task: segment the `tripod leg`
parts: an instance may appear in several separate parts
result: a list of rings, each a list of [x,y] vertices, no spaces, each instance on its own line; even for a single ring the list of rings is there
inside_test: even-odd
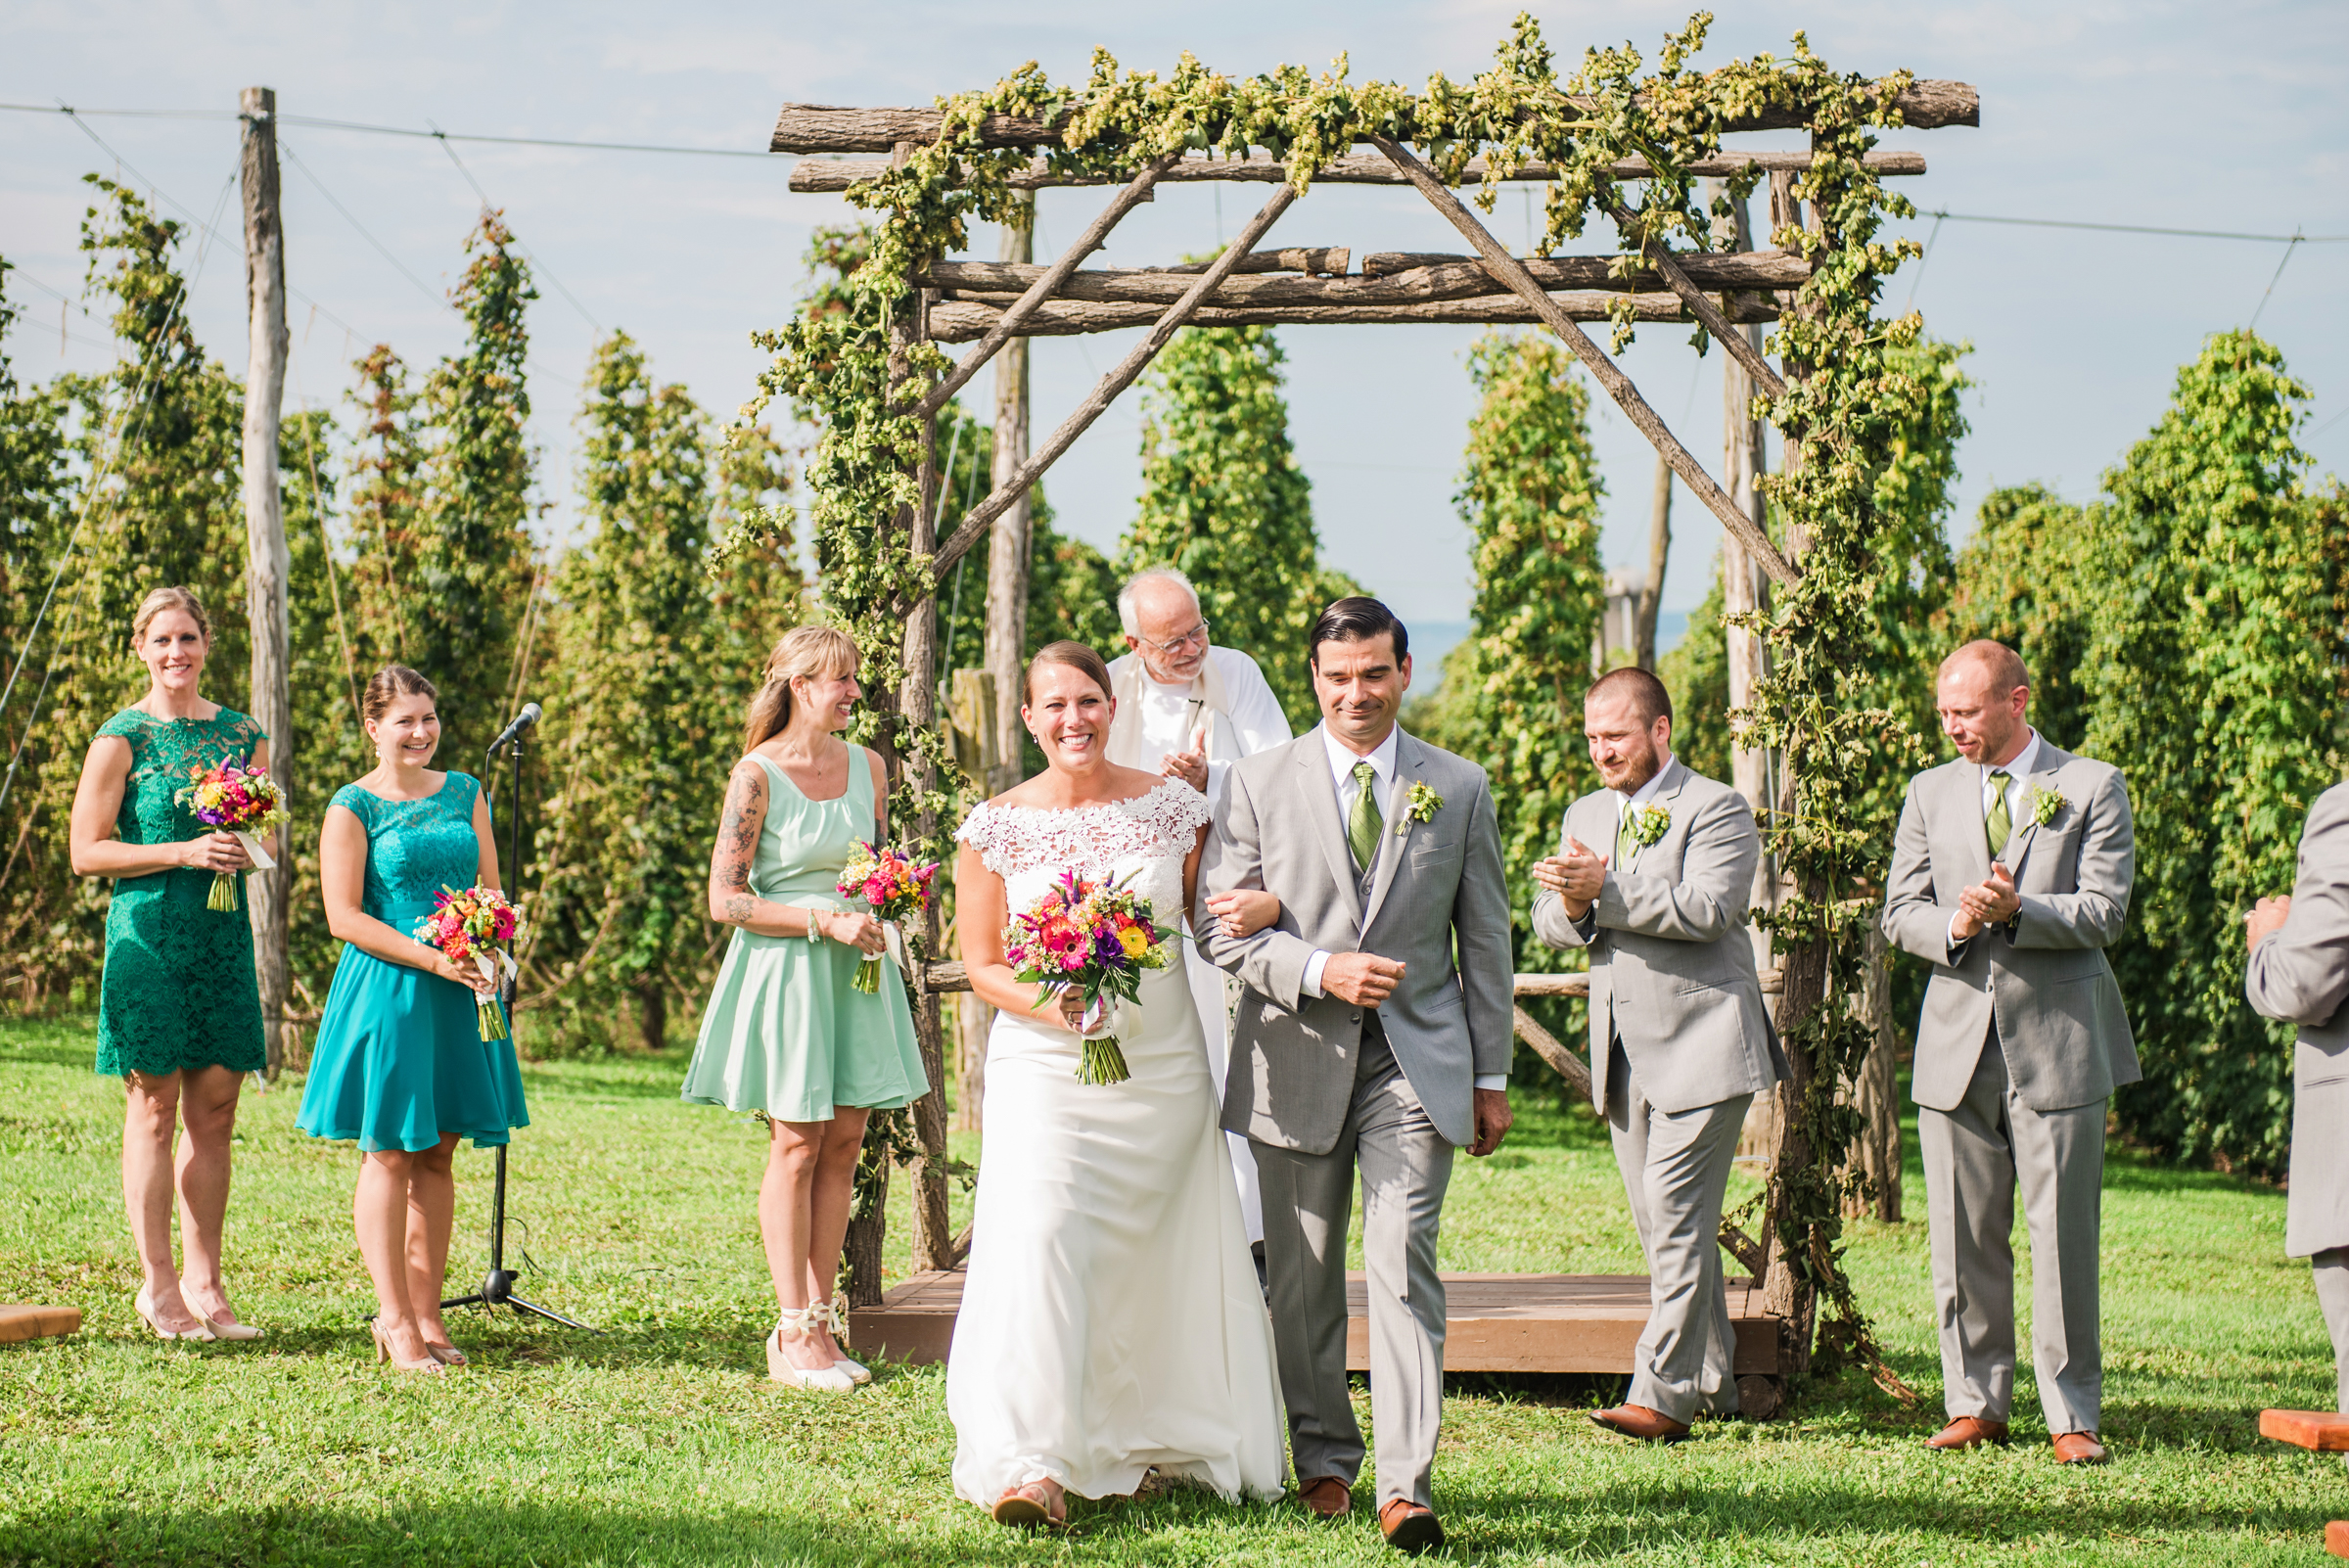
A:
[[[530,1303],[518,1297],[509,1296],[503,1304],[519,1313],[528,1314],[576,1329],[599,1334],[603,1332],[582,1322]]]

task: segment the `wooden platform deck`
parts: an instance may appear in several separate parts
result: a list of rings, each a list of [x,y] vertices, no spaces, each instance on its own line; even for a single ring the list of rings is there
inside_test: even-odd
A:
[[[1649,1281],[1644,1275],[1446,1274],[1448,1330],[1444,1363],[1449,1371],[1630,1373],[1635,1345],[1649,1311]],[[945,1360],[965,1276],[955,1271],[920,1273],[887,1293],[883,1305],[850,1312],[850,1334],[853,1351],[920,1363]],[[1779,1321],[1764,1312],[1759,1292],[1733,1281],[1727,1294],[1738,1340],[1733,1369],[1741,1376],[1779,1373]],[[1366,1282],[1356,1273],[1349,1278],[1349,1368],[1367,1370]]]

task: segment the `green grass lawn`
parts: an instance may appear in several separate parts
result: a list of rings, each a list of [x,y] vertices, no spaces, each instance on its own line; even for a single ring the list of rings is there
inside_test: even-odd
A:
[[[356,1153],[297,1132],[298,1082],[246,1097],[229,1228],[228,1272],[242,1314],[270,1328],[255,1345],[182,1347],[146,1339],[129,1306],[138,1278],[118,1201],[119,1086],[92,1074],[88,1025],[0,1023],[0,1298],[76,1305],[87,1316],[80,1336],[0,1349],[0,1564],[512,1563],[1379,1562],[1388,1556],[1365,1510],[1332,1529],[1288,1505],[1231,1507],[1198,1496],[1077,1506],[1075,1531],[1054,1540],[1013,1536],[951,1498],[943,1370],[880,1369],[875,1386],[843,1398],[767,1385],[759,1347],[773,1313],[751,1208],[762,1138],[755,1123],[676,1101],[681,1059],[640,1057],[527,1068],[533,1124],[513,1145],[513,1233],[533,1259],[523,1293],[605,1328],[602,1336],[459,1314],[451,1325],[476,1364],[441,1380],[378,1373],[361,1320],[373,1303],[347,1222]],[[2110,1468],[2075,1473],[2051,1464],[2026,1365],[2013,1450],[1942,1456],[1919,1448],[1939,1414],[1921,1183],[1911,1167],[1907,1225],[1860,1225],[1850,1267],[1900,1374],[1929,1395],[1927,1410],[1905,1412],[1856,1374],[1807,1391],[1787,1420],[1708,1424],[1677,1450],[1635,1450],[1595,1430],[1582,1412],[1604,1389],[1566,1380],[1455,1379],[1436,1492],[1455,1561],[1688,1563],[2320,1562],[2323,1522],[2349,1509],[2343,1465],[2257,1439],[2260,1407],[2328,1407],[2333,1372],[2305,1267],[2281,1257],[2282,1198],[2222,1176],[2162,1170],[2116,1150],[2107,1177],[2104,1314]],[[1459,1165],[1443,1243],[1448,1269],[1636,1271],[1637,1252],[1610,1153],[1588,1113],[1532,1106],[1499,1156]],[[464,1151],[452,1284],[482,1271],[490,1159]]]

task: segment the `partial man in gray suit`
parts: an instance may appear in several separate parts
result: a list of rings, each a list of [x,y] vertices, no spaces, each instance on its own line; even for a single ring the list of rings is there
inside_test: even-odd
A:
[[[2311,1258],[2316,1290],[2335,1349],[2339,1410],[2349,1414],[2349,783],[2326,790],[2310,810],[2302,836],[2294,890],[2289,897],[2262,899],[2247,919],[2246,997],[2259,1015],[2298,1024],[2294,1070],[2295,1096],[2285,1236],[2287,1256]]]
[[[2112,1089],[2141,1078],[2131,1028],[2104,949],[2122,934],[2134,878],[2133,823],[2124,781],[2114,766],[2062,752],[2027,724],[2029,679],[2019,655],[1995,641],[1974,641],[1945,659],[1937,677],[1937,713],[1959,758],[1911,779],[1900,819],[1881,924],[1890,943],[1934,964],[1917,1029],[1912,1088],[1917,1103],[1949,1423],[1927,1446],[1951,1450],[2008,1440],[2015,1357],[2011,1233],[2015,1188],[2022,1194],[2034,1264],[2034,1362],[2043,1409],[2059,1463],[2104,1463],[2110,1455],[2100,1441],[2099,1243],[2104,1123]]]
[[[1498,1146],[1511,1122],[1505,1084],[1513,1047],[1510,921],[1494,803],[1482,768],[1403,733],[1395,721],[1410,673],[1406,630],[1377,600],[1350,596],[1326,609],[1313,630],[1309,654],[1323,722],[1300,739],[1233,762],[1199,873],[1194,927],[1208,959],[1242,979],[1221,1126],[1249,1136],[1260,1173],[1275,1344],[1302,1500],[1324,1518],[1345,1513],[1365,1452],[1348,1389],[1346,1247],[1357,1168],[1361,1181],[1379,1521],[1388,1543],[1414,1553],[1443,1543],[1430,1489],[1440,1419],[1446,1296],[1436,1264],[1440,1212],[1457,1146],[1481,1157]],[[1273,925],[1236,939],[1208,910],[1212,899],[1240,889],[1267,889],[1281,905]]]
[[[1693,773],[1672,755],[1670,694],[1651,672],[1630,667],[1608,672],[1586,693],[1584,730],[1604,788],[1573,803],[1565,816],[1560,855],[1537,863],[1533,928],[1550,946],[1589,949],[1589,1044],[1593,1102],[1606,1120],[1651,1278],[1651,1314],[1635,1349],[1634,1377],[1625,1404],[1592,1414],[1597,1423],[1640,1440],[1671,1443],[1684,1439],[1698,1410],[1732,1413],[1739,1406],[1718,1231],[1726,1187],[1747,1106],[1785,1073],[1786,1063],[1763,1001],[1748,923],[1748,899],[1762,848],[1751,807],[1732,788]]]

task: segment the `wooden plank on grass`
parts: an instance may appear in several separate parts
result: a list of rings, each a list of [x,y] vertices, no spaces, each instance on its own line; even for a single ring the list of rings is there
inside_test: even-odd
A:
[[[2271,1408],[2261,1411],[2259,1429],[2263,1437],[2295,1445],[2316,1452],[2349,1452],[2349,1415],[2332,1412]]]

